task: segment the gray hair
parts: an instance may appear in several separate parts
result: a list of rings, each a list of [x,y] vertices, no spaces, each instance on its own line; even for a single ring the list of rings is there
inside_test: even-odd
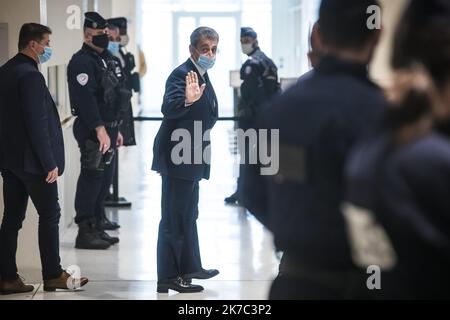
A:
[[[193,32],[190,38],[191,45],[195,47],[198,45],[202,38],[206,38],[210,40],[219,41],[219,35],[214,29],[207,27],[199,27]]]

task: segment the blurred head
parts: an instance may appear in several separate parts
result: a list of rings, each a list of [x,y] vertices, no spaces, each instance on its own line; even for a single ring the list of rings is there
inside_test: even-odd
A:
[[[257,37],[257,34],[252,28],[248,27],[245,27],[241,28],[241,40],[240,38],[242,52],[247,55],[251,55],[259,45]]]
[[[128,22],[127,18],[123,17],[118,17],[120,18],[112,18],[107,20],[109,26],[112,25],[118,28],[120,37],[120,40],[118,40],[120,43],[120,47],[124,47],[128,45],[129,41],[128,31]]]
[[[308,58],[312,67],[315,68],[318,64],[319,60],[323,54],[323,50],[320,37],[319,36],[319,25],[317,21],[313,26],[310,37],[310,50],[308,53]]]
[[[109,39],[110,41],[119,42],[121,41],[120,31],[119,27],[110,24],[109,26],[108,24],[108,33]]]
[[[211,68],[214,64],[216,57],[218,46],[219,40],[219,36],[217,32],[213,29],[208,27],[198,27],[192,34],[190,38],[190,46],[189,48],[192,59],[200,64],[200,66],[206,69]]]
[[[378,0],[322,0],[319,13],[319,33],[322,45],[325,53],[339,55],[342,53],[356,54],[360,56],[362,60],[370,61],[372,57],[380,36],[381,30],[368,28],[368,21],[370,16],[367,12],[369,7],[374,6],[379,6]]]
[[[428,132],[432,129],[435,123],[441,119],[449,116],[450,110],[443,103],[434,82],[425,67],[417,64],[408,69],[398,70],[394,75],[393,86],[388,90],[387,95],[390,105],[387,117],[387,125],[390,129],[403,132],[404,135],[406,132],[409,137]]]
[[[413,0],[408,6],[399,23],[394,42],[394,50],[392,64],[394,69],[407,68],[416,63],[422,63],[428,70],[446,104],[450,107],[450,2],[447,0]]]
[[[38,63],[43,63],[49,60],[51,56],[50,40],[50,36],[52,33],[51,29],[46,26],[34,23],[28,23],[23,25],[20,31],[18,47],[19,51],[31,57]]]
[[[119,27],[115,26],[116,25],[109,24],[108,27],[108,32],[109,40],[108,49],[113,55],[117,55],[119,53],[120,49],[121,40],[120,31]]]

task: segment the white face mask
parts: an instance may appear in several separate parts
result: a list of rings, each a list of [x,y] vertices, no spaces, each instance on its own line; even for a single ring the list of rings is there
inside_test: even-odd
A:
[[[244,54],[248,55],[254,51],[253,44],[249,43],[251,44],[241,44],[242,51]]]

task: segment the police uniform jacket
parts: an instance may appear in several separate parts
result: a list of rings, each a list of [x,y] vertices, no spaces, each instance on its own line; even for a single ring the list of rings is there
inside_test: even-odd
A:
[[[260,166],[250,166],[248,173],[244,178],[244,202],[247,208],[273,232],[277,248],[288,251],[306,265],[333,268],[348,268],[352,265],[344,220],[340,209],[343,196],[343,176],[345,160],[355,142],[369,133],[370,129],[375,127],[385,106],[385,100],[379,88],[369,80],[366,65],[350,62],[329,56],[323,58],[317,69],[308,77],[275,100],[263,114],[259,123],[260,129],[279,129],[280,139],[280,154],[278,175],[270,176],[260,176]]]
[[[95,128],[118,120],[118,111],[115,105],[106,103],[104,96],[104,89],[101,84],[102,77],[107,65],[108,59],[112,59],[106,49],[101,55],[84,43],[82,49],[73,56],[68,66],[68,78],[69,92],[72,109],[87,130],[94,130]]]

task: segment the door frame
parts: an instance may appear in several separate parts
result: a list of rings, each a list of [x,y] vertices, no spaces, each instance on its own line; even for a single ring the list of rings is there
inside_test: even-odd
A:
[[[178,64],[179,59],[178,55],[179,51],[178,30],[179,19],[183,17],[194,17],[196,22],[196,27],[200,26],[200,19],[204,17],[228,17],[235,18],[236,22],[236,38],[237,42],[240,38],[241,18],[241,11],[221,12],[211,12],[207,11],[205,12],[174,12],[172,21],[173,25],[172,31],[173,31],[172,37],[173,43],[173,50],[172,54],[173,58],[173,65],[176,67]],[[236,60],[234,61],[240,61],[241,57],[238,44],[237,46],[235,54]]]

